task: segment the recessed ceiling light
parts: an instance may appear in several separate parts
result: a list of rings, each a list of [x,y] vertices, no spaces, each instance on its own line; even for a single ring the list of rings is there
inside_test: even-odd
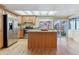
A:
[[[33,15],[32,12],[33,11],[23,11],[28,15]]]
[[[56,11],[50,11],[49,10],[48,15],[53,15],[58,12]]]
[[[48,11],[40,11],[40,14],[43,15],[47,15],[48,13]]]
[[[14,11],[17,13],[21,15],[27,15],[22,11]]]
[[[32,11],[33,15],[40,15],[40,12],[38,11]]]

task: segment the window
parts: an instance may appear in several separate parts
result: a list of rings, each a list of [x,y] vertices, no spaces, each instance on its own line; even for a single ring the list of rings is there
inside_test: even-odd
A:
[[[79,30],[79,18],[77,18],[76,21],[77,30]]]
[[[75,19],[71,19],[69,23],[70,27],[71,30],[75,30]]]

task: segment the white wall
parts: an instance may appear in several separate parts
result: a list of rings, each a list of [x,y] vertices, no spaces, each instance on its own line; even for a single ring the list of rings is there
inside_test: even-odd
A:
[[[68,38],[70,38],[76,41],[79,41],[79,30],[68,30]]]

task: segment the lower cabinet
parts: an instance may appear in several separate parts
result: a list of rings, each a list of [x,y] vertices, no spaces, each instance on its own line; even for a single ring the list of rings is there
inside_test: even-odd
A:
[[[0,32],[0,48],[4,47],[3,46],[3,32]]]
[[[3,17],[4,16],[0,15],[0,48],[4,47],[3,46]]]
[[[18,30],[18,38],[21,39],[24,37],[24,30],[22,29],[20,30]]]

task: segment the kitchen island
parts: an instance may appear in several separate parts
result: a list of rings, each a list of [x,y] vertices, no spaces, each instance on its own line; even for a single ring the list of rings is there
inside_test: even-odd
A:
[[[29,30],[28,37],[28,47],[29,49],[40,48],[57,48],[57,31],[55,30],[42,31],[40,30]]]

